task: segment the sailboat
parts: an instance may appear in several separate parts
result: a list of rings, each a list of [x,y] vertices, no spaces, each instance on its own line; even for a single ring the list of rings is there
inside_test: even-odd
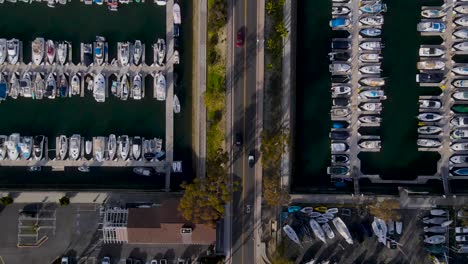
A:
[[[346,225],[342,220],[340,217],[337,217],[332,220],[332,221],[339,234],[344,237],[347,243],[349,244],[353,244],[353,241],[350,233]]]
[[[374,216],[374,220],[372,223],[372,228],[375,234],[378,238],[378,241],[386,245],[386,241],[387,227],[386,223],[382,219],[375,217]]]
[[[113,134],[111,134],[108,139],[108,145],[107,143],[108,150],[109,160],[114,160],[117,149],[117,140],[115,135]]]
[[[314,233],[316,237],[325,243],[326,243],[326,240],[324,232],[320,225],[318,224],[316,220],[312,219],[310,219],[309,223],[311,228]]]
[[[300,245],[301,245],[301,243],[296,233],[292,227],[288,225],[284,225],[286,226],[283,226],[283,230],[290,239],[294,242]]]

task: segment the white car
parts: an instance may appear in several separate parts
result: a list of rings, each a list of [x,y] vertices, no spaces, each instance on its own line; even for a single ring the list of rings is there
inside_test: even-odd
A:
[[[155,259],[151,260],[150,264],[158,264],[157,260],[153,260]]]
[[[61,258],[61,264],[69,264],[69,258],[66,256],[65,256]]]

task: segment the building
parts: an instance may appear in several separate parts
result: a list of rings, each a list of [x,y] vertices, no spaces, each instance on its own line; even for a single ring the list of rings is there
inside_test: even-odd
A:
[[[167,200],[160,205],[147,208],[130,208],[126,209],[118,208],[114,208],[106,209],[104,213],[103,228],[103,239],[104,243],[154,244],[193,245],[214,245],[216,241],[216,228],[206,224],[195,224],[187,222],[178,211],[178,200]]]

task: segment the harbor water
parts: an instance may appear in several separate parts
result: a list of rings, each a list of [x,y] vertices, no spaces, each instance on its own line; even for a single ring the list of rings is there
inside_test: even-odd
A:
[[[439,1],[415,1],[393,0],[384,2],[388,5],[388,12],[384,13],[385,20],[382,39],[385,46],[382,53],[383,59],[383,72],[382,76],[386,77],[386,84],[383,88],[388,98],[383,104],[382,118],[383,122],[380,128],[371,130],[362,128],[358,131],[363,135],[380,135],[382,142],[381,152],[369,152],[360,154],[362,174],[379,174],[383,180],[413,180],[419,175],[434,175],[437,171],[438,154],[430,152],[419,152],[416,145],[417,135],[418,96],[441,92],[419,87],[415,80],[419,44],[432,44],[417,33],[416,26],[420,19],[421,5],[440,5]],[[329,112],[331,108],[330,77],[328,70],[329,60],[327,55],[330,50],[331,37],[339,37],[328,26],[331,16],[331,1],[298,1],[297,70],[297,90],[296,125],[294,169],[292,183],[293,190],[297,192],[313,192],[332,191],[349,193],[352,189],[352,183],[343,188],[337,188],[331,182],[325,170],[330,164],[330,144],[329,135],[331,124]],[[396,193],[399,185],[387,184],[372,184],[367,180],[360,180],[361,192],[386,193]],[[414,189],[430,189],[438,193],[442,188],[442,181],[431,181],[425,186],[408,186]],[[439,37],[438,44],[443,41]]]
[[[37,37],[56,40],[66,40],[73,43],[73,63],[79,63],[80,51],[80,42],[92,43],[97,35],[104,36],[109,44],[109,60],[116,58],[118,41],[134,41],[138,39],[146,44],[146,62],[150,64],[153,60],[152,45],[158,37],[165,38],[166,30],[166,7],[158,6],[151,1],[121,5],[118,12],[109,12],[106,6],[88,6],[78,1],[73,1],[64,6],[58,5],[54,8],[49,8],[43,3],[28,4],[21,2],[14,4],[7,2],[1,4],[0,31],[3,38],[17,38],[23,41],[23,62],[31,61],[31,41]],[[61,134],[67,135],[78,134],[88,138],[95,136],[108,136],[109,134],[165,138],[165,102],[153,99],[153,79],[149,76],[145,79],[146,95],[141,101],[131,100],[123,101],[111,96],[103,103],[98,103],[90,96],[82,97],[35,100],[20,98],[16,100],[9,98],[0,105],[0,134],[8,135],[15,132],[25,135],[45,135],[53,142],[55,137]],[[65,168],[65,172],[52,172],[50,168],[45,168],[40,172],[30,173],[24,168],[0,168],[0,187],[45,188],[135,188],[158,189],[164,187],[164,175],[149,177],[136,176],[130,168],[92,168],[90,173],[80,173],[74,168]],[[178,76],[175,91],[181,102],[182,112],[174,116],[174,160],[182,160],[184,174],[171,176],[171,186],[176,189],[182,180],[189,180],[192,175],[191,160],[191,49],[191,0],[179,1],[181,7],[183,22],[181,30],[181,64],[175,66],[175,72]],[[54,144],[49,142],[49,147],[54,148]]]

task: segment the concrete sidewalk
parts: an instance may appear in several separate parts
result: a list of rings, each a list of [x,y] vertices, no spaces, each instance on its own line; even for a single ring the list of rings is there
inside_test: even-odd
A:
[[[102,204],[109,198],[110,194],[109,192],[0,192],[0,197],[4,197],[10,195],[14,199],[14,203],[58,203],[60,198],[66,196],[70,198],[70,203],[87,203]]]

